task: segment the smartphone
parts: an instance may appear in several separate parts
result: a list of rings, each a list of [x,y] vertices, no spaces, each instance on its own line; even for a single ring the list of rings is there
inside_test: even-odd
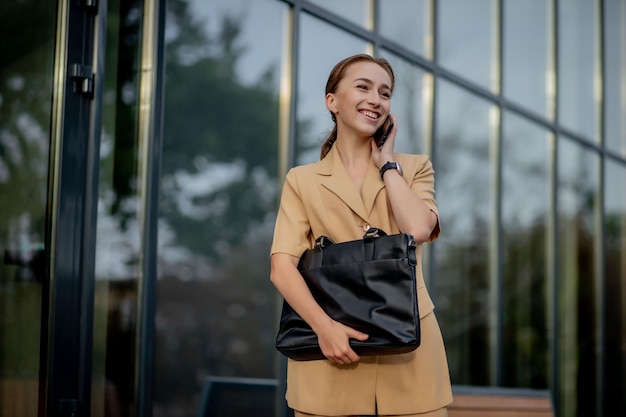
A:
[[[373,136],[373,140],[374,139],[378,148],[381,148],[385,142],[394,125],[393,119],[389,115],[386,120],[380,128],[376,132]]]

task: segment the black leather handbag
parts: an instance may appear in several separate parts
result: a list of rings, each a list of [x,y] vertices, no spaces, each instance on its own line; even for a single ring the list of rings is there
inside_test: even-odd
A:
[[[371,228],[362,239],[336,244],[325,236],[318,237],[314,248],[305,251],[299,261],[298,268],[317,302],[332,319],[369,335],[366,341],[350,340],[351,348],[359,355],[383,355],[411,352],[420,345],[420,325],[418,308],[415,270],[416,262],[416,243],[412,236],[407,234],[388,235],[380,229]],[[297,360],[312,360],[325,359],[318,344],[317,336],[306,322],[284,300],[276,342],[276,348],[287,357]]]

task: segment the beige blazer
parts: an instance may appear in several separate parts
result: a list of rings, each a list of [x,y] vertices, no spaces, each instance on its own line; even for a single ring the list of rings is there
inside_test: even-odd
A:
[[[287,391],[286,398],[290,407],[306,413],[325,415],[376,414],[376,408],[379,414],[406,414],[427,412],[444,407],[452,402],[452,396],[447,361],[442,337],[433,311],[434,307],[425,285],[421,267],[422,244],[416,250],[418,262],[416,270],[418,302],[421,321],[421,345],[416,351],[398,355],[362,357],[358,363],[347,365],[336,365],[327,360],[311,361],[288,361]],[[377,227],[389,234],[399,233],[378,169],[371,160],[363,185],[362,197],[355,187],[342,163],[337,150],[335,146],[323,160],[291,169],[286,176],[276,221],[271,253],[286,253],[299,257],[305,249],[312,248],[317,237],[324,234],[336,242],[360,239],[369,227]],[[424,155],[394,154],[395,158],[403,168],[404,178],[429,207],[438,214],[434,194],[434,171],[428,157]],[[433,240],[440,234],[438,223],[429,240]]]

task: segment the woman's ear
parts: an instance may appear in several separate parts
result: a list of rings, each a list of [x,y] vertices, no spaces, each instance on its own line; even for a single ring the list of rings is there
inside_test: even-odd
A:
[[[336,114],[338,113],[335,103],[335,98],[333,94],[331,93],[327,93],[325,99],[325,103],[327,108],[331,113]]]

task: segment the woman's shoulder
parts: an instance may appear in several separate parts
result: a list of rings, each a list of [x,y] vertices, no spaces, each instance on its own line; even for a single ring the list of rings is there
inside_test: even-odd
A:
[[[431,168],[432,164],[430,158],[427,154],[417,154],[397,153],[393,153],[396,160],[403,168],[404,172],[413,171],[419,171],[425,168]]]
[[[320,163],[322,161],[318,161],[314,162],[304,164],[298,165],[297,165],[289,169],[289,172],[304,173],[313,172]]]
[[[332,171],[333,163],[333,159],[328,156],[322,159],[312,162],[300,164],[293,167],[289,169],[287,175],[293,177],[312,176],[316,174],[327,174]]]
[[[303,177],[308,176],[316,172],[316,167],[319,162],[309,163],[295,166],[289,169],[287,173],[287,178],[299,178]]]
[[[286,182],[291,184],[292,187],[305,189],[310,186],[312,181],[314,181],[316,176],[317,168],[319,161],[317,162],[304,164],[295,166],[289,169],[287,172],[285,179]]]

